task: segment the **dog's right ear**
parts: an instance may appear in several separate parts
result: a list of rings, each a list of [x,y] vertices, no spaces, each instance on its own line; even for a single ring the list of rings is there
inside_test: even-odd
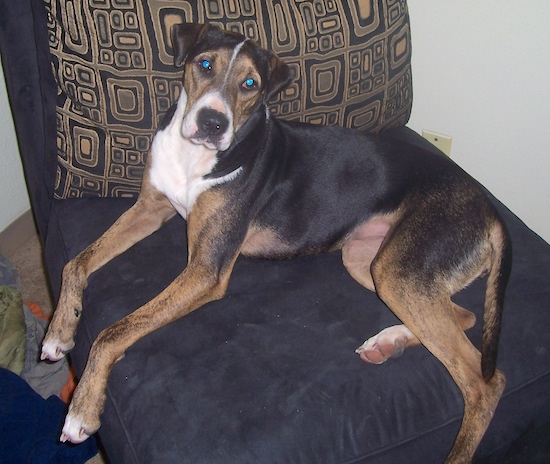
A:
[[[207,24],[189,23],[180,23],[172,26],[171,33],[172,46],[174,51],[174,63],[176,67],[181,67],[185,61],[192,46],[209,27]]]

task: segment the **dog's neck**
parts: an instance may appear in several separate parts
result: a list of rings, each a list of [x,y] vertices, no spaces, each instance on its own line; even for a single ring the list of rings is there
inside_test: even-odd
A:
[[[181,127],[184,116],[187,97],[183,90],[177,108],[170,122],[157,132],[153,141],[150,154],[151,158],[149,176],[151,184],[160,191],[165,194],[182,217],[187,218],[198,196],[207,189],[232,179],[240,173],[240,166],[225,174],[213,177],[209,176],[214,170],[218,162],[218,151],[201,144],[197,144],[181,135]]]
[[[257,106],[253,111],[251,115],[235,134],[234,139],[231,145],[227,150],[218,152],[217,157],[218,161],[212,172],[205,176],[206,179],[213,179],[222,178],[238,169],[244,168],[246,164],[251,162],[251,154],[260,152],[258,145],[265,143],[265,137],[260,135],[265,132],[261,130],[266,124],[271,116],[267,107],[259,101]],[[260,134],[257,136],[253,135],[256,130]]]

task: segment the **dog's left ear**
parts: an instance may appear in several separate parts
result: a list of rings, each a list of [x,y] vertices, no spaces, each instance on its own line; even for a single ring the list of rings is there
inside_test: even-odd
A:
[[[172,46],[174,51],[174,63],[176,67],[181,67],[185,61],[192,46],[209,27],[207,24],[189,23],[180,23],[172,26],[171,33]]]
[[[291,72],[290,67],[274,54],[271,55],[270,62],[270,67],[268,80],[264,90],[263,103],[267,104],[272,97],[285,88],[292,82],[293,78]]]

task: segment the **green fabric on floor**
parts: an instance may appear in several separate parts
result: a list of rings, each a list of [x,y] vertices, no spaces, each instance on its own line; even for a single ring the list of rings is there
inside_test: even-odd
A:
[[[26,335],[26,328],[20,292],[16,289],[6,286],[0,286],[0,366],[20,375],[24,367],[25,359]]]

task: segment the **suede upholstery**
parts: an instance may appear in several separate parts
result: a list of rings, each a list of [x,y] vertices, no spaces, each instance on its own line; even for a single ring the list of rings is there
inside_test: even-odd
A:
[[[107,388],[107,400],[99,436],[112,463],[394,463],[406,462],[441,463],[449,451],[461,421],[462,397],[442,365],[421,346],[408,350],[403,356],[378,367],[361,362],[353,350],[368,337],[397,320],[376,296],[358,285],[343,268],[340,252],[276,262],[238,258],[226,298],[212,303],[142,339],[127,351],[125,358],[114,367]],[[56,140],[56,87],[49,60],[48,19],[42,0],[0,0],[0,42],[3,64],[33,209],[42,238],[54,294],[59,295],[61,270],[65,263],[98,237],[134,200],[130,198],[54,198],[57,165]],[[507,376],[507,387],[476,456],[476,463],[548,462],[550,454],[550,304],[550,246],[528,229],[515,215],[494,199],[510,230],[514,246],[514,264],[507,293],[498,364]],[[156,295],[184,268],[186,261],[185,221],[178,217],[91,276],[84,298],[84,311],[72,355],[77,371],[82,373],[93,338],[103,329]],[[477,313],[479,323],[467,333],[478,347],[481,339],[481,309],[486,281],[480,279],[454,297],[458,303]],[[437,151],[410,129],[403,126],[385,131],[383,137],[395,137]]]

